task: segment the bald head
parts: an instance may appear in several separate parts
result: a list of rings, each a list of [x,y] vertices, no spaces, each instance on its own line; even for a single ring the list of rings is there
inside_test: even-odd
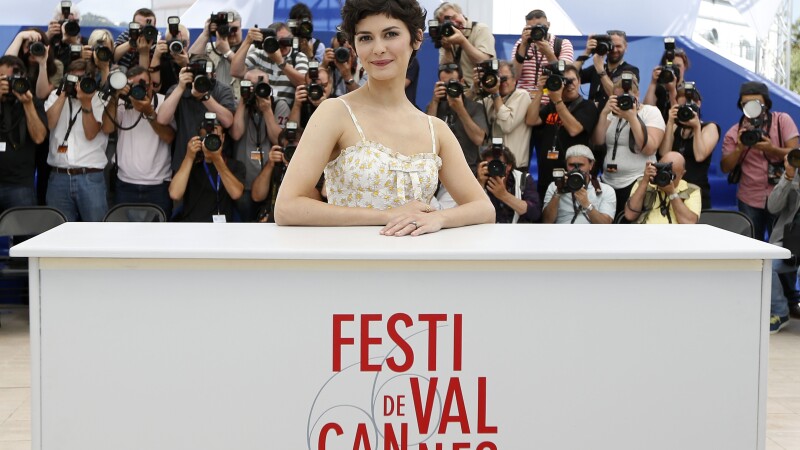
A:
[[[675,151],[671,151],[664,155],[659,161],[661,163],[672,163],[672,170],[676,177],[674,181],[675,185],[680,181],[686,172],[685,167],[685,160],[684,156],[680,153]]]

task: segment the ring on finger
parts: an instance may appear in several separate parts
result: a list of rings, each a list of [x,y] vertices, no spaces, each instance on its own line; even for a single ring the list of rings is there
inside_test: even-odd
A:
[[[420,228],[419,227],[416,221],[413,221],[409,223],[415,227],[415,229],[416,229]]]

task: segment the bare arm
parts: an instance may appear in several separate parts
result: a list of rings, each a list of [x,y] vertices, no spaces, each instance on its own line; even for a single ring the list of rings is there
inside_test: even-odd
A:
[[[14,93],[17,98],[23,105],[26,121],[28,133],[32,140],[37,144],[41,144],[45,139],[47,135],[47,129],[42,122],[34,104],[32,93],[29,91],[22,95]]]
[[[714,124],[710,124],[707,126],[702,128],[696,127],[694,131],[693,142],[693,147],[695,159],[698,163],[704,161],[711,156],[719,140],[719,130]]]
[[[230,137],[237,141],[241,139],[246,129],[247,125],[247,121],[248,117],[246,105],[244,100],[239,102],[239,103],[235,112],[232,125],[229,130]]]
[[[55,101],[46,112],[48,123],[48,129],[53,132],[58,122],[67,99],[66,93],[62,91]]]
[[[200,151],[200,141],[199,137],[194,137],[188,142],[186,155],[179,168],[175,173],[169,185],[169,194],[171,199],[175,201],[181,200],[184,196],[197,151]],[[192,149],[196,146],[196,150]]]
[[[209,112],[213,112],[217,114],[217,120],[221,123],[224,128],[230,128],[233,124],[233,113],[225,107],[218,103],[213,96],[203,102],[204,105]]]
[[[238,180],[234,174],[230,170],[220,152],[216,152],[212,161],[217,170],[223,185],[228,193],[232,200],[236,200],[240,198],[244,191],[244,186],[242,182]]]

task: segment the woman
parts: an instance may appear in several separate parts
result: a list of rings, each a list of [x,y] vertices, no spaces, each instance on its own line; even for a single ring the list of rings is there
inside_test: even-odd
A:
[[[678,102],[679,95],[683,90],[686,71],[690,68],[690,64],[688,56],[683,49],[677,48],[674,51],[674,57],[672,65],[675,70],[677,77],[672,76],[672,81],[665,83],[659,83],[662,72],[662,67],[667,66],[667,52],[665,51],[660,61],[660,65],[654,68],[652,72],[652,77],[643,101],[646,104],[655,106],[660,110],[665,121],[667,120],[670,108]]]
[[[664,136],[665,124],[660,112],[655,106],[641,104],[638,100],[639,95],[638,82],[631,72],[623,72],[621,79],[614,83],[614,93],[601,111],[593,135],[593,143],[597,145],[605,145],[607,150],[603,167],[603,181],[615,189],[617,200],[617,215],[624,210],[625,204],[629,197],[634,183],[641,176],[647,163],[656,161],[655,155]],[[632,96],[632,107],[624,110],[618,106],[631,98],[626,96],[621,103],[624,94]],[[630,86],[626,94],[622,86],[626,77],[630,77]]]
[[[343,31],[349,35],[368,74],[368,84],[336,100],[323,102],[311,118],[290,165],[278,195],[275,221],[280,225],[340,226],[345,225],[384,225],[381,234],[395,236],[426,234],[450,227],[495,222],[495,210],[467,165],[457,140],[444,122],[421,113],[408,100],[405,94],[405,75],[410,59],[422,43],[425,13],[415,0],[347,0],[342,10]],[[429,204],[440,178],[460,207],[435,212]],[[313,199],[314,188],[323,169],[326,177],[328,204]]]
[[[687,121],[678,121],[678,111],[687,101],[686,97],[678,97],[678,104],[670,108],[666,128],[665,136],[659,149],[659,157],[662,157],[671,151],[678,151],[684,156],[686,163],[686,173],[683,178],[688,182],[701,187],[702,209],[711,209],[710,186],[708,175],[712,153],[718,142],[720,135],[720,127],[715,123],[702,121],[700,117],[700,109],[702,102],[701,94],[695,89],[691,94],[692,104],[696,106],[696,110],[691,119]]]
[[[55,59],[54,55],[50,50],[49,42],[46,33],[36,28],[30,28],[17,34],[5,54],[17,56],[25,62],[27,66],[28,77],[36,97],[43,100],[47,98],[52,90],[60,84],[63,73],[63,66],[60,60]],[[36,41],[44,45],[44,53],[38,56],[31,54],[30,48]]]
[[[91,67],[90,71],[94,73],[99,84],[105,83],[110,71],[111,59],[101,57],[102,53],[98,50],[103,47],[110,51],[113,59],[113,49],[114,40],[109,30],[103,29],[95,29],[91,34],[88,40],[88,46],[91,50]]]

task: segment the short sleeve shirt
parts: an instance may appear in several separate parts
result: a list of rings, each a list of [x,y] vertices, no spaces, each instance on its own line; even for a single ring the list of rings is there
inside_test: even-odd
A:
[[[647,162],[656,162],[656,155],[644,156],[636,144],[630,142],[632,135],[629,123],[612,114],[608,114],[609,124],[607,129],[605,142],[607,149],[603,171],[603,181],[616,189],[624,188],[634,183],[637,178],[641,177]],[[659,110],[651,105],[641,105],[638,115],[642,120],[647,128],[656,128],[664,131],[666,126]],[[609,171],[609,164],[616,164],[616,172]],[[641,126],[637,120],[633,126]]]
[[[471,22],[471,30],[466,29],[462,31],[467,39],[474,47],[488,55],[487,59],[493,58],[495,54],[495,38],[488,26],[484,24],[476,22]],[[454,47],[455,51],[461,54],[458,63],[462,70],[464,80],[468,87],[471,87],[473,78],[475,64],[470,59],[459,47]],[[445,59],[446,50],[442,47],[439,51],[439,60],[442,64]]]
[[[291,106],[294,100],[295,86],[281,68],[270,60],[266,52],[252,45],[248,51],[245,63],[248,70],[255,68],[259,68],[268,74],[269,79],[269,83],[273,91],[273,96],[276,100],[280,99],[284,100]],[[293,65],[298,72],[305,74],[308,70],[308,59],[306,55],[301,52],[296,53]],[[292,56],[287,56],[283,58],[287,63],[292,64]]]

